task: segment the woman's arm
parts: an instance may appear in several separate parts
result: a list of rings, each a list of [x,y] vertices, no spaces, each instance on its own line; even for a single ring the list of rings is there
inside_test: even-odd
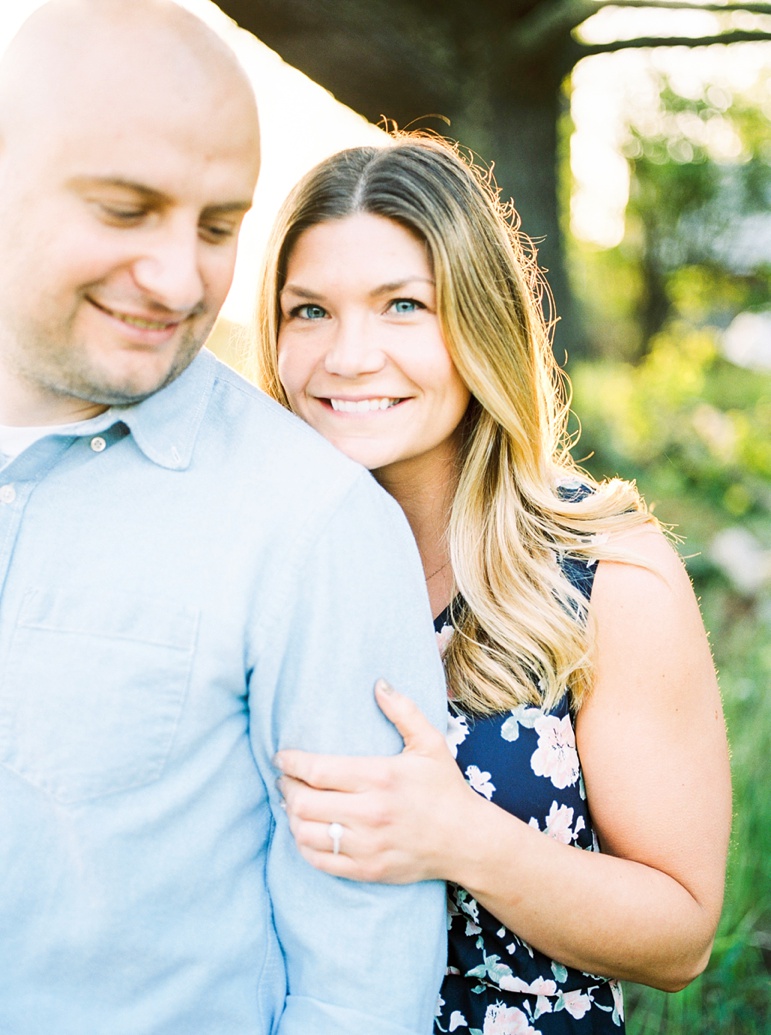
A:
[[[405,752],[392,759],[335,759],[284,753],[287,771],[306,782],[288,781],[285,787],[292,828],[306,857],[316,866],[356,879],[397,881],[439,876],[459,883],[503,923],[535,947],[563,963],[587,971],[679,990],[706,966],[720,913],[731,810],[728,756],[720,700],[708,645],[692,588],[678,558],[659,533],[645,530],[630,535],[624,544],[653,567],[601,561],[590,605],[597,636],[597,683],[577,718],[577,741],[593,822],[605,855],[557,843],[470,790],[448,752],[402,695],[379,695],[381,705],[405,738]],[[344,824],[343,855],[330,854],[326,824],[333,819]]]
[[[578,716],[576,734],[591,815],[604,855],[582,852],[551,841],[523,824],[501,824],[488,802],[476,810],[476,833],[484,838],[485,852],[470,852],[460,863],[460,881],[486,908],[528,941],[559,961],[585,970],[677,990],[698,975],[707,963],[720,913],[731,812],[728,754],[720,700],[709,648],[692,588],[679,560],[660,534],[646,530],[629,537],[626,545],[655,568],[601,561],[592,596],[592,616],[596,626],[597,674],[594,689]]]

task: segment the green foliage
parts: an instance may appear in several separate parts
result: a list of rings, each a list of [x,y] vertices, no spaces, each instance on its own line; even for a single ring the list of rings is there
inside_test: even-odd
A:
[[[595,354],[635,359],[643,355],[669,321],[680,318],[724,327],[736,312],[765,305],[771,292],[771,257],[758,244],[758,228],[769,227],[771,204],[771,148],[768,131],[768,97],[771,90],[771,74],[767,70],[744,95],[732,95],[726,87],[704,84],[698,96],[679,96],[665,76],[659,73],[659,104],[653,111],[647,107],[629,114],[622,148],[630,170],[630,196],[626,211],[624,240],[615,249],[603,250],[573,241],[570,245],[572,283],[583,308]]]
[[[571,373],[579,411],[585,428],[580,451],[594,454],[590,467],[644,479],[648,496],[668,522],[677,519],[667,513],[671,504],[688,512],[687,532],[703,548],[715,531],[740,519],[750,527],[766,526],[771,493],[771,376],[732,365],[718,353],[714,331],[678,323],[656,337],[646,358],[638,365],[607,362],[580,364]]]
[[[634,478],[660,518],[688,535],[682,550],[699,596],[720,677],[732,754],[735,812],[724,912],[709,967],[691,986],[674,996],[633,985],[626,987],[629,1035],[759,1035],[767,1031],[771,954],[771,803],[765,789],[771,748],[771,636],[771,597],[768,585],[756,595],[740,592],[710,558],[710,544],[719,530],[738,525],[753,532],[760,543],[771,544],[771,376],[733,366],[718,354],[714,332],[678,323],[656,337],[646,358],[639,364],[599,361],[580,364],[572,372],[575,406],[584,423],[577,454],[597,478],[617,473]]]

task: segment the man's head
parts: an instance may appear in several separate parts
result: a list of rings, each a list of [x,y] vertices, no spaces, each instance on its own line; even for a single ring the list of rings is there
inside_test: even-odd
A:
[[[47,424],[87,417],[108,405],[135,402],[165,386],[187,366],[205,340],[231,283],[240,222],[251,201],[259,165],[257,112],[250,84],[228,47],[196,17],[168,0],[52,0],[29,18],[0,63],[0,423]]]

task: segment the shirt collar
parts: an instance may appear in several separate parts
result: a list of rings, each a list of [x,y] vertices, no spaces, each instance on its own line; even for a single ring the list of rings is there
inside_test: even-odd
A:
[[[111,407],[113,422],[116,417],[128,427],[138,447],[148,459],[159,466],[173,470],[184,470],[190,465],[197,434],[207,408],[215,380],[217,361],[211,352],[204,349],[173,382],[141,402],[127,407]]]

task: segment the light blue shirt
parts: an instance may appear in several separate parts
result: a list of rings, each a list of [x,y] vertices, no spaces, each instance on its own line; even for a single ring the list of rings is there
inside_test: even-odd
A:
[[[324,875],[300,859],[280,806],[272,757],[280,747],[358,754],[397,752],[402,742],[376,708],[371,687],[379,675],[412,695],[437,726],[444,725],[445,693],[417,552],[400,509],[366,473],[205,351],[172,385],[135,407],[109,411],[87,436],[45,436],[0,469],[0,1032],[6,1035],[386,1035],[430,1032],[445,959],[444,888],[438,881],[399,887],[359,884]]]

